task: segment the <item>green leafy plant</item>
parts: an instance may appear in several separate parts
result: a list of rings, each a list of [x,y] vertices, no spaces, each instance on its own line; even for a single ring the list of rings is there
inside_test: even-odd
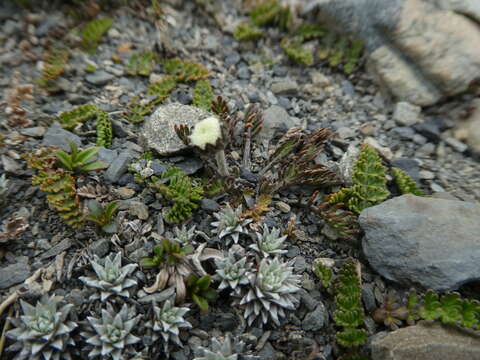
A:
[[[54,148],[43,148],[35,152],[23,155],[27,162],[27,166],[32,169],[38,171],[32,178],[32,185],[39,185],[40,190],[47,193],[47,200],[58,212],[60,217],[70,226],[77,229],[83,226],[84,217],[81,208],[79,198],[76,191],[76,182],[74,177],[69,173],[62,169],[56,167],[57,161]]]
[[[116,224],[114,220],[114,216],[120,205],[120,202],[117,201],[111,202],[105,206],[101,204],[96,200],[92,200],[88,202],[88,208],[91,213],[87,215],[86,220],[93,222],[105,233],[116,233],[118,229]]]
[[[15,359],[23,360],[30,359],[36,360],[49,359],[67,359],[71,358],[70,350],[75,348],[75,343],[70,334],[78,326],[75,322],[67,320],[73,307],[73,304],[67,304],[59,308],[61,298],[57,296],[43,296],[34,307],[20,299],[23,315],[18,318],[10,319],[16,328],[6,332],[6,336],[13,339],[22,345],[20,353],[15,356]]]
[[[202,312],[208,312],[209,308],[209,302],[215,300],[218,296],[215,290],[211,288],[211,278],[208,274],[201,277],[193,274],[188,277],[186,283],[187,289],[187,293],[188,297],[192,299],[198,306]]]
[[[344,188],[329,197],[329,204],[335,204],[340,203],[344,204],[346,208],[358,214],[363,210],[379,203],[385,200],[390,194],[386,187],[387,180],[385,167],[381,164],[381,159],[377,152],[372,146],[364,144],[361,149],[359,157],[354,166],[352,178],[353,186],[349,188]]]
[[[403,305],[401,303],[396,296],[392,295],[388,295],[385,300],[381,307],[374,311],[372,318],[378,323],[382,323],[386,326],[393,330],[398,329],[402,325],[402,321],[407,320],[409,314],[409,310]]]
[[[284,30],[288,30],[291,24],[292,19],[292,15],[288,7],[280,5],[278,0],[264,0],[259,2],[258,6],[254,7],[251,11],[249,15],[253,23],[257,26],[265,26],[270,25],[277,26]]]
[[[189,218],[193,215],[193,211],[198,207],[198,203],[203,197],[204,190],[202,186],[197,184],[183,172],[176,168],[172,167],[160,177],[168,183],[158,182],[150,185],[151,187],[158,191],[168,199],[173,202],[173,205],[166,215],[166,220],[170,222],[181,222]]]
[[[321,39],[318,55],[321,60],[328,60],[328,64],[332,67],[341,67],[346,74],[350,74],[357,68],[362,56],[364,44],[362,40],[355,38],[348,37],[344,35],[339,35],[333,32],[329,32],[326,36]]]
[[[391,170],[394,177],[395,182],[401,194],[413,194],[419,196],[424,196],[424,192],[418,188],[416,183],[410,176],[400,169],[393,167]]]
[[[113,135],[112,128],[112,123],[107,112],[102,110],[98,109],[97,114],[96,129],[97,135],[97,139],[96,144],[103,147],[108,148],[112,145],[112,139]]]
[[[64,73],[66,65],[67,65],[70,53],[66,48],[57,46],[49,49],[44,58],[44,63],[42,71],[42,76],[38,80],[39,85],[48,89],[49,90],[55,90],[54,80],[63,73]]]
[[[70,154],[60,150],[55,151],[55,155],[57,158],[61,167],[68,171],[76,173],[81,173],[103,169],[106,167],[106,163],[99,161],[94,161],[93,158],[99,150],[97,147],[91,147],[79,152],[77,145],[72,141],[69,142],[70,150]]]
[[[90,104],[84,104],[86,105],[81,105],[73,108],[73,109],[62,112],[58,117],[58,120],[63,128],[67,130],[72,130],[76,128],[78,124],[85,122],[91,119],[95,118],[98,112],[98,106]]]
[[[158,55],[151,51],[146,50],[137,53],[131,56],[128,63],[126,70],[128,74],[134,75],[149,76],[153,70],[159,59]]]
[[[336,325],[343,329],[336,334],[337,343],[345,347],[352,347],[361,345],[366,343],[367,335],[365,330],[358,328],[364,323],[364,314],[361,302],[361,295],[360,280],[357,272],[356,265],[353,261],[347,261],[342,267],[339,275],[335,282],[335,303],[336,309],[333,316]]]
[[[322,25],[318,24],[305,23],[301,23],[298,27],[296,27],[293,33],[295,36],[299,37],[303,40],[308,40],[316,38],[321,38],[329,33],[326,27]]]
[[[85,25],[81,32],[82,43],[82,47],[86,50],[91,52],[95,51],[102,37],[110,28],[113,24],[113,19],[109,18],[101,18],[99,19],[95,19],[91,21]]]
[[[193,105],[208,111],[211,111],[212,103],[214,99],[213,90],[210,83],[207,79],[201,79],[196,82],[195,88],[193,94]]]
[[[263,37],[264,36],[263,32],[259,29],[249,24],[245,23],[240,23],[235,29],[233,35],[236,40],[242,41],[246,41],[257,40]]]
[[[163,62],[164,69],[167,74],[172,76],[179,82],[183,82],[194,81],[207,78],[209,76],[209,72],[207,68],[200,64],[195,62],[184,60],[177,58],[171,58],[173,59],[168,59]]]
[[[331,268],[320,262],[316,262],[313,266],[313,270],[314,274],[318,277],[322,285],[325,289],[329,289],[332,283],[333,277],[333,272]]]
[[[293,38],[284,38],[281,42],[281,47],[285,52],[289,58],[293,60],[306,66],[311,66],[314,62],[313,50],[306,47],[302,45],[304,40],[300,37],[295,37]]]

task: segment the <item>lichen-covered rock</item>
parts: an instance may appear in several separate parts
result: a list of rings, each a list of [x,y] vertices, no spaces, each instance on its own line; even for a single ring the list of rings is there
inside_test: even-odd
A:
[[[408,286],[415,285],[436,290],[453,290],[468,282],[480,279],[480,205],[466,202],[422,197],[407,194],[384,202],[376,206],[368,208],[361,212],[359,222],[364,231],[363,250],[371,266],[385,278]]]
[[[155,151],[162,156],[172,155],[188,148],[178,137],[174,129],[175,125],[185,124],[192,128],[197,123],[211,116],[209,112],[196,107],[175,103],[159,107],[150,117],[145,123],[144,127],[141,134],[141,141],[146,149]]]

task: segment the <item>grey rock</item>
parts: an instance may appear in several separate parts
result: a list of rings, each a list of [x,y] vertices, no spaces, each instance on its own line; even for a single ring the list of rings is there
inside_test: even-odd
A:
[[[102,161],[110,165],[112,164],[114,160],[118,157],[118,151],[116,150],[107,149],[103,147],[100,147],[98,152],[97,154],[98,160]]]
[[[129,258],[133,261],[135,262],[139,262],[141,259],[152,255],[144,248],[140,248],[136,250],[129,254]]]
[[[92,84],[97,86],[101,86],[105,85],[115,78],[115,76],[103,70],[98,70],[91,74],[89,74],[85,77],[86,81]]]
[[[383,337],[374,338],[370,346],[371,352],[372,360],[409,360],[413,359],[420,360],[462,360],[466,359],[473,360],[480,360],[480,335],[460,330],[454,327],[443,326],[438,323],[429,324],[422,322],[417,325],[407,327],[392,332]]]
[[[196,158],[189,158],[181,162],[175,164],[175,167],[179,168],[181,170],[188,175],[192,175],[194,174],[203,167],[203,163],[200,159]]]
[[[82,143],[80,137],[68,131],[63,129],[58,122],[54,122],[48,129],[46,133],[43,138],[42,145],[47,146],[57,146],[63,150],[67,152],[70,150],[69,141],[74,142],[77,146],[81,147]]]
[[[152,302],[159,304],[173,296],[175,294],[175,290],[172,286],[160,292],[149,295],[148,295],[141,297],[139,297],[138,301],[143,304],[152,304]]]
[[[154,160],[150,165],[150,168],[153,170],[154,174],[154,175],[158,176],[162,174],[167,170],[167,166],[163,164],[159,161],[158,160]]]
[[[129,211],[129,213],[133,216],[135,216],[141,220],[147,220],[149,216],[148,210],[148,206],[143,203],[144,202],[136,201],[128,201],[127,204]]]
[[[313,311],[316,307],[318,303],[318,300],[317,300],[311,296],[309,292],[304,289],[301,289],[299,292],[301,299],[302,304],[310,311]]]
[[[110,242],[105,239],[101,239],[96,241],[95,241],[89,246],[89,250],[93,253],[92,254],[96,255],[101,258],[108,254],[108,253],[110,249]]]
[[[216,212],[220,209],[220,205],[215,201],[211,199],[205,198],[201,200],[200,205],[202,209],[211,212]]]
[[[469,117],[465,122],[459,124],[455,132],[457,137],[461,139],[466,141],[468,145],[472,148],[474,152],[480,153],[480,99],[475,99],[472,103],[473,111]]]
[[[241,66],[237,71],[237,77],[240,79],[245,80],[249,80],[251,76],[251,74],[249,68],[246,66]]]
[[[284,79],[286,80],[281,80],[274,82],[271,86],[270,90],[275,94],[294,94],[298,92],[298,84],[296,81],[289,79]]]
[[[22,164],[8,156],[4,155],[1,155],[1,160],[3,168],[6,172],[12,173],[15,174],[19,172],[22,168]]]
[[[55,245],[47,251],[40,256],[40,260],[44,260],[55,256],[59,254],[64,251],[68,250],[74,243],[73,239],[67,238],[65,239],[64,239],[59,243]]]
[[[321,329],[327,325],[328,319],[328,312],[323,303],[318,301],[318,304],[314,311],[307,314],[302,322],[302,328],[307,331],[317,331]]]
[[[178,137],[174,130],[174,125],[184,124],[192,128],[198,122],[212,115],[204,110],[196,107],[175,103],[159,107],[146,121],[140,136],[142,142],[147,149],[156,151],[160,156],[166,156],[174,154],[188,148]]]
[[[277,131],[281,132],[285,132],[290,128],[297,125],[294,120],[294,119],[290,117],[286,110],[281,107],[276,105],[271,105],[264,113],[264,117],[263,126],[259,134],[259,136],[265,139],[270,139],[274,136]]]
[[[277,359],[277,354],[274,348],[270,343],[271,342],[266,342],[265,345],[262,350],[258,352],[258,356],[262,359]]]
[[[411,126],[419,122],[420,123],[421,107],[411,104],[407,102],[398,102],[395,107],[394,113],[393,114],[393,118],[399,125],[404,126]]]
[[[35,127],[25,128],[20,130],[20,132],[21,134],[26,136],[38,138],[44,136],[46,132],[46,131],[45,127],[41,126],[37,126]]]
[[[20,262],[13,264],[0,269],[0,289],[6,289],[12,286],[22,282],[30,276],[30,267],[28,264]]]
[[[238,52],[232,52],[231,54],[230,52],[226,58],[225,57],[224,64],[227,68],[228,67],[235,65],[241,60],[240,55],[239,56]]]
[[[116,183],[127,170],[129,164],[135,156],[133,152],[129,150],[125,150],[120,153],[118,157],[112,162],[108,168],[105,173],[105,178],[112,183]]]
[[[402,158],[398,158],[400,159],[395,159],[391,161],[391,165],[404,171],[405,172],[414,179],[418,180],[420,176],[419,172],[420,170],[418,161],[414,159]]]
[[[443,290],[453,290],[468,282],[480,279],[480,221],[480,205],[466,202],[420,197],[408,194],[392,199],[373,207],[365,209],[360,215],[359,222],[365,233],[363,244],[364,253],[370,264],[379,274],[388,279],[407,286],[420,286],[426,289]]]
[[[437,143],[441,140],[441,134],[440,129],[438,125],[435,121],[431,120],[422,123],[416,124],[413,127],[417,132],[425,137],[432,142],[436,144]]]
[[[450,137],[445,137],[444,139],[445,143],[458,152],[462,153],[466,151],[468,149],[468,145],[454,138]]]

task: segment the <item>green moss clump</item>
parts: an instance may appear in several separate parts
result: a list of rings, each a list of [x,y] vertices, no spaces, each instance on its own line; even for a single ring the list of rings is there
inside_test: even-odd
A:
[[[320,48],[318,52],[318,55],[321,60],[327,60],[330,67],[341,67],[345,73],[348,74],[352,73],[359,65],[363,52],[363,40],[348,37],[344,35],[338,35],[334,32],[330,32],[320,41]]]
[[[263,37],[264,36],[263,32],[259,29],[256,28],[249,24],[243,23],[244,24],[239,24],[235,29],[233,35],[236,40],[242,41],[246,41],[257,40]]]
[[[209,72],[207,68],[200,64],[195,62],[184,60],[177,58],[169,59],[164,61],[164,69],[167,74],[174,77],[176,81],[181,82],[195,81],[201,79],[207,78],[209,76]]]
[[[99,19],[95,19],[86,24],[83,29],[81,33],[82,42],[82,46],[86,51],[93,52],[95,51],[102,37],[110,28],[113,24],[113,19],[109,18],[101,18]]]
[[[214,99],[213,89],[212,88],[209,81],[206,79],[202,79],[197,81],[193,94],[193,105],[200,108],[210,111],[212,107],[212,103]]]
[[[288,7],[281,6],[278,0],[262,0],[259,5],[252,9],[249,15],[253,23],[257,26],[265,26],[270,25],[277,26],[284,30],[288,30],[291,24],[292,20],[292,15]]]

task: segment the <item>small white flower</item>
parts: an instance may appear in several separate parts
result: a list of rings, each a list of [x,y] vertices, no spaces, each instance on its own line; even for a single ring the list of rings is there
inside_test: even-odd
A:
[[[206,145],[209,144],[215,145],[218,139],[220,139],[222,135],[221,132],[221,127],[219,119],[215,116],[211,116],[197,123],[194,128],[190,136],[190,140],[193,145],[198,147],[203,150],[205,150]]]

